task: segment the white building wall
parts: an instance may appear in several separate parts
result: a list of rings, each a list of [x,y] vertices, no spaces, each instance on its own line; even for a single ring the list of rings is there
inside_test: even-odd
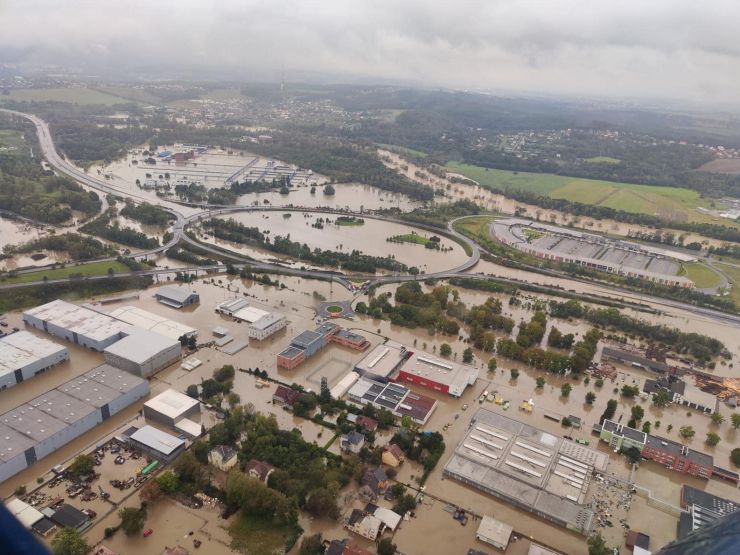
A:
[[[250,325],[248,329],[250,338],[258,340],[263,340],[287,326],[287,318],[282,318],[266,328],[262,329]]]
[[[4,481],[21,471],[27,468],[25,453],[21,453],[11,459],[3,461],[0,461],[0,482]]]
[[[21,369],[21,373],[25,381],[40,372],[51,367],[61,363],[69,359],[69,354],[66,348],[61,348],[60,351],[48,356],[42,358],[22,368]]]
[[[0,376],[0,389],[4,389],[12,387],[16,385],[17,383],[14,372],[8,372]]]
[[[181,345],[177,343],[168,348],[161,351],[149,359],[141,363],[113,353],[105,352],[105,360],[110,364],[125,371],[144,378],[148,377],[171,364],[180,358],[181,354]]]
[[[149,382],[145,381],[132,390],[122,395],[108,404],[111,416],[119,412],[132,404],[136,401],[148,395],[150,390]]]

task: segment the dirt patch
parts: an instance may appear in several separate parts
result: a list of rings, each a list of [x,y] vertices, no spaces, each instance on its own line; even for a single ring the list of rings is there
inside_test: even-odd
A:
[[[697,171],[702,171],[720,173],[724,173],[734,175],[740,174],[740,159],[733,158],[731,159],[719,159],[713,160],[701,166]]]

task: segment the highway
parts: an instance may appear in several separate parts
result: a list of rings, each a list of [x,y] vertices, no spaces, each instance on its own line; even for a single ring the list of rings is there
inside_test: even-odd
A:
[[[320,208],[269,206],[249,207],[245,206],[197,205],[190,203],[175,203],[192,208],[201,207],[202,211],[186,216],[170,206],[158,205],[176,217],[171,229],[172,239],[162,246],[133,254],[133,258],[140,260],[151,256],[160,254],[182,241],[189,243],[215,255],[231,257],[234,261],[262,271],[335,281],[353,292],[357,290],[345,275],[328,271],[296,269],[280,265],[261,262],[193,240],[185,232],[188,225],[206,218],[228,213],[259,211],[289,211],[334,213],[389,221],[409,225],[409,222],[377,215]],[[471,254],[463,264],[448,270],[426,274],[410,275],[351,275],[354,280],[370,281],[370,285],[376,285],[433,279],[444,279],[458,276],[479,279],[491,278],[512,283],[529,283],[524,280],[515,280],[477,274],[464,274],[478,263],[482,251],[495,257],[472,240],[454,230],[452,225],[463,217],[449,222],[446,232],[437,228],[414,223],[413,225],[446,236],[467,247]],[[103,180],[86,174],[58,154],[47,123],[35,115],[1,108],[0,111],[30,120],[36,127],[40,146],[48,163],[60,172],[91,188],[103,193],[130,198],[134,203],[151,201],[151,199],[113,188]],[[639,294],[640,299],[647,303],[690,311],[727,325],[740,328],[740,316],[659,297]],[[150,272],[136,272],[116,275],[152,275],[177,271],[190,271],[207,268],[199,267],[194,269],[154,270]],[[598,284],[610,292],[635,294],[615,286]],[[0,285],[0,290],[33,284],[34,283]],[[560,277],[588,283],[592,282],[575,277],[556,273]],[[66,282],[71,280],[50,280],[44,283]],[[220,269],[226,267],[219,265],[213,269]]]

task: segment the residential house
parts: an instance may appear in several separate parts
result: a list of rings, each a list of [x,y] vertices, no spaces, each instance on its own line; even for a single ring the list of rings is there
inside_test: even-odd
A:
[[[252,459],[247,464],[245,468],[245,473],[252,477],[257,479],[266,484],[268,483],[269,477],[274,470],[274,467],[264,462]]]
[[[362,481],[362,486],[368,486],[376,496],[384,494],[389,484],[388,478],[382,467],[379,467],[375,469],[368,469],[363,476]]]
[[[375,431],[378,427],[378,422],[373,418],[362,415],[357,418],[356,424],[362,427],[362,431],[370,433]]]
[[[346,521],[345,526],[350,531],[370,540],[375,541],[381,533],[384,525],[380,519],[360,509],[354,509]]]
[[[394,532],[400,523],[402,516],[392,510],[369,503],[365,507],[365,512],[378,518],[384,524],[384,529],[388,529]]]
[[[211,450],[208,455],[209,463],[215,467],[225,472],[232,468],[237,462],[237,455],[236,450],[229,446],[223,445],[218,445]]]
[[[295,401],[300,397],[301,393],[293,389],[280,385],[279,384],[272,397],[273,403],[277,405],[283,405],[292,408]]]
[[[340,447],[342,451],[358,454],[364,445],[365,443],[365,437],[359,432],[352,430],[347,434],[342,436],[340,442]]]
[[[382,455],[382,463],[395,468],[405,461],[405,455],[402,449],[398,445],[394,444],[390,444],[385,446]]]

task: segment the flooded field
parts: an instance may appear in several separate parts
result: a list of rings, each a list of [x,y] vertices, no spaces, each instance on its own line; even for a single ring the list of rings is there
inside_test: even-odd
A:
[[[460,245],[446,238],[441,238],[440,245],[443,250],[426,249],[422,244],[406,243],[392,243],[385,240],[392,236],[408,234],[415,232],[424,237],[432,236],[433,234],[410,226],[366,218],[364,225],[354,226],[341,226],[325,223],[323,229],[312,227],[319,218],[335,220],[336,216],[332,214],[289,212],[290,217],[286,219],[282,213],[255,213],[247,212],[220,217],[224,219],[232,218],[249,227],[256,227],[272,236],[287,236],[296,241],[304,242],[312,248],[319,248],[325,250],[335,250],[348,253],[354,250],[358,250],[365,254],[380,257],[391,256],[410,267],[415,266],[425,273],[434,272],[453,268],[463,263],[468,257]],[[270,252],[208,237],[208,242],[233,249],[238,248],[239,252],[265,260],[277,258],[283,260],[287,258]]]

